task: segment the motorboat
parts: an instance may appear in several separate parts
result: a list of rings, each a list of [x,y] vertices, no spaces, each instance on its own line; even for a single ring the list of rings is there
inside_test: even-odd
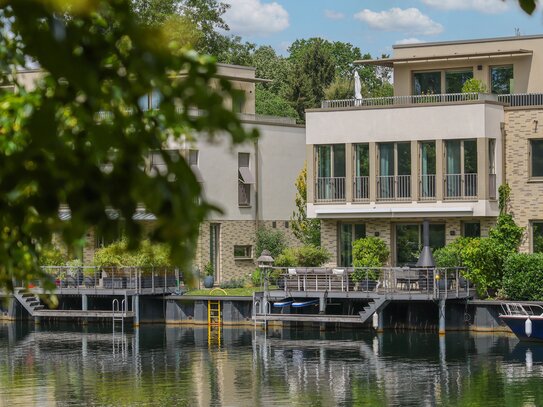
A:
[[[498,316],[513,332],[520,340],[543,341],[543,306],[531,303],[503,303],[502,306],[503,313]]]

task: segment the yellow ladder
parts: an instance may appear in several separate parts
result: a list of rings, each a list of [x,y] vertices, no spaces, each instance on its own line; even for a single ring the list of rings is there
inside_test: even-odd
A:
[[[220,348],[221,342],[221,301],[208,300],[208,346],[211,346],[215,342]]]

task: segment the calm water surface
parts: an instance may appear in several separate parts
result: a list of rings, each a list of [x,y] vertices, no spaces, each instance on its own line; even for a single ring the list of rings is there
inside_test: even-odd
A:
[[[271,332],[249,329],[223,329],[220,341],[215,332],[209,338],[207,329],[152,326],[113,335],[111,326],[44,325],[37,331],[32,325],[18,324],[0,325],[0,406],[94,405],[181,406],[343,406],[360,405],[381,406],[543,406],[543,345],[523,345],[511,336],[448,333],[444,339],[433,333],[390,332],[380,335],[359,331],[325,332],[306,330],[282,330]]]

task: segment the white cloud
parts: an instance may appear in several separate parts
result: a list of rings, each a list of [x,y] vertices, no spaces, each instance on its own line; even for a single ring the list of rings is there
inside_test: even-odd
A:
[[[325,17],[332,20],[340,20],[344,18],[345,16],[343,13],[331,10],[325,10],[324,13]]]
[[[229,26],[233,34],[252,36],[264,36],[285,30],[289,25],[289,14],[278,2],[264,3],[259,0],[226,0],[231,7],[226,11],[223,17],[225,21]]]
[[[412,37],[410,38],[405,38],[398,41],[397,40],[395,44],[399,45],[408,44],[413,44],[426,42],[417,38]]]
[[[386,11],[376,12],[365,9],[354,15],[355,19],[362,21],[372,28],[385,31],[396,31],[410,34],[433,35],[441,33],[444,30],[442,25],[434,21],[428,16],[421,13],[419,9],[415,8],[402,9],[398,8],[392,8]]]
[[[505,12],[508,8],[508,4],[504,1],[500,0],[421,0],[425,5],[443,10],[473,10],[489,14]]]

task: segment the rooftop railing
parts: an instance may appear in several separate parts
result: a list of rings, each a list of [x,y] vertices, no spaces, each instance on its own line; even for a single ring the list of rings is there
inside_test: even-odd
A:
[[[355,99],[325,100],[321,102],[321,108],[325,109],[332,108],[350,108],[382,106],[390,106],[420,104],[429,104],[448,103],[483,100],[492,100],[508,104],[511,106],[526,106],[543,105],[543,93],[508,94],[504,95],[500,95],[481,93],[450,93],[448,94],[418,95],[396,96],[372,98]]]

